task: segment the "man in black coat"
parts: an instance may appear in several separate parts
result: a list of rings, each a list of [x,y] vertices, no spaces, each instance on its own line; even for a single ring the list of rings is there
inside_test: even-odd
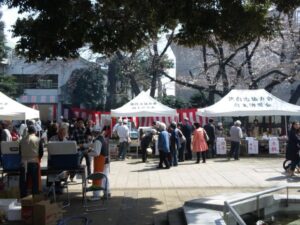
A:
[[[291,166],[288,171],[289,175],[292,176],[294,175],[294,171],[297,166],[299,163],[300,136],[299,135],[300,124],[298,121],[294,121],[292,124],[292,126],[288,134],[288,141],[286,153],[286,159],[291,160]]]
[[[186,139],[186,152],[185,159],[188,160],[192,160],[191,142],[191,138],[193,130],[193,128],[188,118],[186,116],[184,119],[184,124],[182,126],[182,132]]]
[[[209,123],[204,126],[204,128],[209,138],[208,142],[207,140],[208,148],[209,148],[208,151],[208,157],[210,157],[214,158],[216,154],[215,149],[215,130],[214,121],[213,119],[209,119]]]

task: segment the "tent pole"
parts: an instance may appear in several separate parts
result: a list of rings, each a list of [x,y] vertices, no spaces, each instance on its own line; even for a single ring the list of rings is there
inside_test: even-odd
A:
[[[113,130],[112,123],[113,125],[112,121],[113,117],[111,115],[110,122],[110,132],[111,130],[110,134],[110,138],[112,138]]]
[[[286,136],[288,136],[288,132],[287,123],[287,117],[285,115],[285,128]]]

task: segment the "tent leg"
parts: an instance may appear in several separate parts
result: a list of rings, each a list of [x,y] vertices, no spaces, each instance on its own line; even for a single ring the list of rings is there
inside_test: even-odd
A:
[[[288,132],[287,123],[287,117],[285,115],[285,132],[286,136],[288,136]]]
[[[113,124],[112,120],[112,116],[110,119],[110,132],[111,130],[110,134],[110,138],[112,138],[113,132],[112,133],[113,129],[112,124]]]

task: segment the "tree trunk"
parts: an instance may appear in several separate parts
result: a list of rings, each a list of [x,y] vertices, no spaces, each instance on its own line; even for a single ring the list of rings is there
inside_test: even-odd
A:
[[[210,105],[215,103],[215,99],[214,95],[216,87],[217,86],[211,86],[209,87],[208,96],[208,100]]]
[[[133,74],[129,74],[128,77],[129,77],[132,90],[136,96],[140,93],[140,89],[137,82],[136,81],[136,80]]]
[[[157,72],[155,69],[152,73],[151,83],[150,92],[150,96],[153,97],[155,96],[156,87],[157,79]]]
[[[153,97],[155,96],[156,86],[157,88],[158,71],[159,58],[157,42],[154,42],[153,46],[154,56],[153,54],[152,67],[152,77],[151,81],[150,96]]]
[[[161,79],[158,79],[158,96],[160,99],[163,95],[163,88]]]
[[[245,52],[246,50],[246,60],[247,64],[248,72],[251,78],[253,78],[253,74],[252,63],[251,58],[252,58],[249,53],[249,49],[247,45]]]
[[[107,98],[105,108],[107,110],[111,110],[115,106],[117,99],[116,97],[117,81],[118,80],[116,75],[117,71],[117,64],[116,60],[113,59],[109,64],[108,67],[108,74],[107,79],[108,77],[107,90]]]
[[[219,69],[221,74],[223,86],[223,91],[224,93],[228,93],[229,91],[229,85],[228,78],[226,72],[226,68],[225,68],[226,66],[223,47],[222,45],[219,45],[220,59],[220,63],[221,61]]]
[[[207,50],[205,45],[203,45],[202,48],[203,62],[204,72],[207,73],[208,71],[207,55]]]

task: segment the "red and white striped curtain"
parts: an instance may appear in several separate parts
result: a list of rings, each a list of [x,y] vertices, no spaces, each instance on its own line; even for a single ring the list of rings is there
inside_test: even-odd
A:
[[[107,115],[110,115],[110,112],[103,112],[90,110],[77,108],[71,108],[71,111],[76,118],[82,118],[86,120],[91,120],[95,122],[95,124],[100,124],[102,119],[102,115],[106,115],[103,117],[107,118]]]
[[[197,109],[195,108],[191,108],[193,109],[178,109],[177,112],[177,116],[173,117],[140,117],[136,119],[137,121],[136,125],[139,126],[150,126],[156,121],[164,122],[167,126],[170,125],[171,122],[174,121],[178,123],[183,121],[186,116],[192,124],[196,122],[199,122],[201,126],[203,126],[208,123],[208,119],[209,118],[196,115]]]
[[[136,126],[136,127],[145,126],[152,126],[153,122],[160,121],[160,122],[164,122],[167,126],[171,124],[172,120],[178,123],[183,121],[186,116],[192,124],[196,122],[198,122],[203,126],[208,123],[208,119],[209,118],[196,115],[197,109],[195,108],[191,108],[193,109],[178,109],[177,112],[177,116],[173,116],[149,117],[135,117],[131,118],[132,122],[134,122]],[[91,119],[96,123],[98,124],[101,120],[101,116],[105,113],[105,116],[110,115],[110,112],[103,112],[87,110],[86,109],[72,108],[71,110],[76,117],[81,117],[84,119]],[[112,125],[113,124],[117,121],[112,121]]]
[[[138,123],[137,122],[137,126],[152,126],[153,122],[159,121],[165,123],[167,126],[171,124],[172,121],[178,122],[179,120],[178,116],[171,116],[173,117],[166,116],[162,116],[160,117],[139,117],[136,119]]]
[[[177,112],[178,112],[180,121],[182,121],[187,117],[192,124],[196,122],[200,123],[201,126],[203,126],[208,123],[208,119],[209,118],[196,115],[197,109],[198,108],[193,108],[189,109],[178,109]]]

